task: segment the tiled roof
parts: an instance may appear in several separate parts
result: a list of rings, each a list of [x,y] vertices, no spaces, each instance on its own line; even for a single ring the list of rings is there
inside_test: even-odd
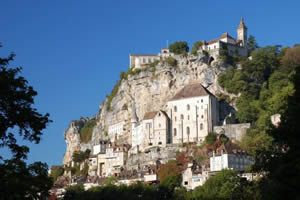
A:
[[[202,96],[212,95],[206,88],[199,83],[193,83],[195,84],[191,84],[187,85],[176,94],[175,95],[170,101],[182,99],[186,98]]]
[[[155,117],[158,112],[159,111],[152,111],[154,112],[149,112],[145,113],[143,120],[152,119]]]

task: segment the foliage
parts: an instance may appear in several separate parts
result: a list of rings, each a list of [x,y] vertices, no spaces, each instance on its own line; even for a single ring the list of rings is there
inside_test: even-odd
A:
[[[217,140],[217,134],[213,132],[212,132],[208,133],[208,134],[205,138],[205,143],[211,145]]]
[[[203,44],[203,42],[202,41],[198,41],[194,43],[191,51],[192,54],[197,55],[197,52],[199,49]]]
[[[75,184],[77,185],[70,186],[66,188],[66,192],[64,196],[64,199],[70,200],[73,199],[83,199],[83,195],[82,198],[77,198],[80,196],[84,193],[84,185],[82,184]]]
[[[45,163],[37,162],[28,165],[24,162],[30,149],[26,146],[18,143],[17,138],[26,142],[27,141],[35,143],[39,143],[41,139],[42,131],[51,121],[49,118],[49,114],[42,115],[33,107],[34,103],[34,98],[37,94],[33,87],[28,85],[28,81],[23,77],[19,75],[23,69],[19,68],[13,68],[9,67],[10,62],[14,59],[15,55],[11,54],[6,58],[0,58],[0,142],[0,148],[7,147],[11,152],[13,156],[9,159],[5,159],[0,155],[0,183],[1,187],[0,192],[1,199],[40,199],[48,196],[48,191],[52,185],[51,179],[47,173],[48,168]]]
[[[117,177],[113,176],[109,176],[111,177],[108,177],[104,180],[103,185],[114,185],[117,181]]]
[[[173,67],[176,67],[177,65],[177,60],[174,58],[170,56],[165,59],[165,60],[168,64],[169,65]]]
[[[174,53],[175,54],[185,54],[189,51],[189,47],[187,42],[183,41],[178,41],[174,43],[169,45],[169,48],[170,52]]]
[[[247,45],[249,54],[250,54],[255,50],[260,47],[258,45],[258,43],[257,45],[256,38],[252,35],[250,35],[247,41]]]
[[[111,111],[111,104],[113,99],[116,95],[118,93],[121,82],[121,80],[119,80],[114,86],[112,91],[111,91],[110,95],[107,96],[107,101],[106,103],[108,112],[110,109]],[[128,75],[121,74],[122,77],[127,77]]]
[[[92,136],[93,130],[96,124],[96,119],[92,118],[94,119],[91,119],[85,122],[83,127],[81,127],[79,131],[80,135],[80,141],[83,143],[87,143],[91,140]]]
[[[178,186],[180,185],[181,173],[180,167],[179,167],[177,162],[175,160],[171,160],[166,163],[167,164],[162,164],[159,169],[157,175],[158,173],[158,177],[162,185],[167,186],[173,187]]]
[[[231,170],[221,170],[223,171],[217,173],[216,175],[211,177],[207,180],[203,186],[198,187],[193,191],[191,196],[190,199],[216,200],[220,200],[231,199],[233,200],[238,199],[259,199],[257,194],[255,195],[251,193],[253,192],[251,189],[249,183],[238,176],[237,176],[236,172],[235,172]]]
[[[56,181],[58,177],[62,176],[64,174],[64,170],[63,166],[52,166],[51,169],[50,177],[52,177],[54,183]]]
[[[89,158],[90,152],[91,152],[88,148],[85,152],[81,151],[74,151],[73,155],[72,156],[73,159],[72,160],[77,163],[80,163],[84,161]]]

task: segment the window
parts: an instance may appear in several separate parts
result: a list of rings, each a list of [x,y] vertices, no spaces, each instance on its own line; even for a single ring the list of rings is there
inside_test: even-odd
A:
[[[188,114],[187,119],[190,120],[190,116]]]
[[[203,123],[200,123],[200,130],[203,130]]]
[[[190,105],[188,104],[187,106],[187,110],[190,110]]]
[[[201,116],[202,120],[204,117],[202,114]]]
[[[186,181],[185,180],[184,185],[188,185],[188,181]]]
[[[161,113],[157,114],[160,116],[161,116]]]
[[[181,118],[183,121],[184,117],[183,114],[181,114]]]
[[[149,146],[152,146],[152,143],[149,143]]]
[[[187,136],[188,135],[190,134],[190,127],[186,127]]]
[[[203,99],[201,99],[201,103],[203,103]]]
[[[162,144],[161,140],[159,143],[158,141],[158,145],[161,145]]]
[[[159,122],[159,127],[160,129],[161,125]]]
[[[177,130],[178,129],[174,128],[174,136],[178,135],[177,134]]]
[[[175,115],[174,120],[177,121],[177,117]]]
[[[177,106],[174,106],[174,112],[177,112]]]

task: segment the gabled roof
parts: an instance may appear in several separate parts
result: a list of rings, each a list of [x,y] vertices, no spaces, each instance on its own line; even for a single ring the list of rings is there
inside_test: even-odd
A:
[[[229,38],[235,40],[232,36],[230,36],[228,32],[223,33],[220,37],[220,39],[227,38]]]
[[[199,83],[193,83],[195,84],[190,84],[183,87],[179,92],[175,94],[175,96],[171,99],[168,101],[172,101],[187,98],[202,96],[212,95],[213,96],[206,88]]]
[[[159,111],[151,111],[153,112],[149,112],[145,113],[143,120],[153,119],[156,115],[158,112]]]

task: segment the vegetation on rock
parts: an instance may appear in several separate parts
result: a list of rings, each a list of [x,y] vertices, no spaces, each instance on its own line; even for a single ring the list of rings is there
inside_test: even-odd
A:
[[[169,45],[169,48],[170,52],[174,53],[175,54],[187,54],[185,53],[189,52],[189,47],[187,42],[183,41],[176,41],[178,42],[174,42],[174,43]]]
[[[79,132],[80,136],[80,141],[83,143],[88,143],[92,138],[92,136],[93,130],[96,124],[96,119],[92,118],[94,119],[90,119],[84,123],[84,126],[80,128]]]

